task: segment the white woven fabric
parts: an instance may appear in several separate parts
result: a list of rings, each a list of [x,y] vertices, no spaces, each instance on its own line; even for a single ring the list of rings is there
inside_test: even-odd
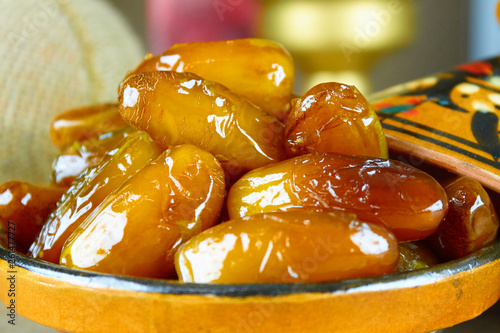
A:
[[[49,124],[56,114],[71,108],[95,103],[115,101],[117,86],[128,70],[136,66],[144,53],[138,40],[121,16],[106,1],[94,0],[0,0],[0,183],[10,180],[24,180],[36,183],[48,183],[51,164],[57,152],[49,140]]]

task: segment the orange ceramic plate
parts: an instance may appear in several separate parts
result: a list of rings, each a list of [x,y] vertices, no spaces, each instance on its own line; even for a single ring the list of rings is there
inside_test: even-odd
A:
[[[379,278],[347,280],[333,283],[293,284],[256,284],[234,285],[185,284],[169,281],[123,277],[70,269],[12,253],[0,247],[0,298],[7,305],[12,298],[8,298],[9,277],[15,276],[15,301],[17,313],[38,323],[69,332],[280,332],[426,332],[451,326],[476,317],[500,299],[500,239],[494,244],[465,258],[419,271],[387,275]],[[15,260],[15,268],[9,268],[8,259]]]

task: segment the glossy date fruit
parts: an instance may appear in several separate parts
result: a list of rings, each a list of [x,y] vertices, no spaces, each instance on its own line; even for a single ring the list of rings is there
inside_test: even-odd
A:
[[[308,91],[300,98],[292,102],[292,110],[285,122],[285,144],[288,156],[291,157],[314,152],[328,152],[353,155],[359,155],[383,158],[388,158],[387,145],[382,127],[374,110],[364,97],[355,87],[339,83],[331,82],[317,85]]]
[[[426,268],[431,267],[440,263],[440,261],[431,249],[422,241],[416,242],[403,242],[399,244],[400,257],[397,266],[396,271],[400,272],[404,272],[417,270]]]
[[[120,113],[128,123],[146,132],[165,148],[180,144],[193,144],[213,154],[231,176],[238,175],[255,168],[285,159],[286,155],[283,146],[283,133],[284,125],[278,120],[229,90],[220,84],[205,80],[194,74],[170,72],[151,72],[133,75],[123,82],[120,94]]]
[[[111,192],[136,173],[152,160],[161,154],[163,150],[158,147],[145,132],[137,132],[124,139],[118,148],[108,153],[99,164],[86,170],[82,175],[78,177],[57,205],[57,209],[50,215],[37,238],[31,247],[29,253],[32,257],[55,263],[59,263],[61,251],[65,241],[73,232]]]
[[[176,254],[176,268],[180,281],[200,283],[276,283],[321,282],[382,275],[394,272],[398,259],[398,244],[394,235],[382,226],[363,222],[359,220],[352,214],[311,212],[298,210],[293,212],[286,212],[259,214],[226,222],[197,235],[183,245]]]
[[[6,233],[7,243],[13,244],[17,252],[26,253],[40,231],[44,222],[52,211],[55,209],[57,203],[65,191],[63,188],[37,186],[29,183],[18,181],[11,181],[0,185],[0,225]]]
[[[71,268],[77,268],[100,272],[140,277],[159,278],[175,278],[174,255],[178,247],[189,238],[214,225],[218,220],[225,193],[224,173],[218,161],[210,154],[192,145],[181,145],[168,150],[138,172],[104,200],[97,210],[84,221],[67,240],[61,255],[61,264]]]
[[[75,179],[85,170],[90,167],[98,165],[106,154],[115,148],[127,136],[136,131],[136,129],[130,126],[127,126],[121,130],[103,134],[98,137],[81,142],[76,142],[70,147],[66,149],[58,155],[54,161],[52,168],[51,181],[57,186],[69,188]]]
[[[444,261],[456,259],[466,256],[494,242],[498,233],[499,223],[498,216],[490,199],[488,194],[478,181],[465,177],[458,177],[448,183],[445,187],[449,202],[449,210],[443,221],[435,233],[426,240],[437,255]]]
[[[341,155],[328,153],[314,153],[300,156],[251,171],[238,180],[230,190],[228,200],[228,210],[231,219],[265,212],[284,211],[298,207],[338,208],[355,213],[360,219],[385,225],[402,241],[422,239],[432,234],[436,229],[447,211],[447,203],[446,194],[440,184],[429,175],[417,169],[397,161],[356,156]]]
[[[119,114],[118,105],[114,104],[104,104],[106,105],[91,106],[67,111],[57,116],[53,121],[51,125],[50,132],[51,139],[54,144],[59,147],[66,147],[70,146],[75,142],[81,142],[98,136],[102,134],[118,130],[124,128],[126,124]]]
[[[294,83],[294,65],[291,56],[280,44],[268,40],[253,38],[246,39],[178,44],[171,47],[160,56],[148,57],[129,75],[153,71],[165,71],[190,72],[212,81],[222,84],[237,94],[242,96],[282,121],[290,109],[290,99]]]

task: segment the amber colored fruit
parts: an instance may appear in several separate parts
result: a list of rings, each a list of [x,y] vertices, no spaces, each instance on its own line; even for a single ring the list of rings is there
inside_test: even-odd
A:
[[[320,213],[294,211],[253,215],[245,218],[229,221],[208,230],[194,237],[183,245],[176,254],[176,269],[180,280],[184,282],[207,283],[275,283],[320,282],[362,277],[377,276],[393,272],[398,260],[398,244],[394,235],[382,226],[363,222],[357,219],[351,214]]]
[[[126,137],[131,133],[137,130],[130,126],[126,126],[125,128],[114,132],[106,133],[94,138],[81,142],[76,142],[70,147],[66,149],[58,155],[54,161],[52,168],[52,173],[51,177],[52,183],[58,186],[69,188],[75,179],[85,170],[90,167],[98,165],[106,154],[115,148]]]
[[[397,266],[396,271],[400,272],[404,272],[417,270],[430,267],[441,263],[432,250],[431,250],[421,241],[417,242],[403,242],[399,244],[400,257]]]
[[[293,90],[295,72],[293,61],[289,53],[278,43],[263,39],[250,38],[233,40],[177,44],[171,47],[160,56],[153,57],[149,56],[129,75],[134,74],[159,70],[164,71],[189,72],[196,74],[208,80],[214,81],[224,85],[234,92],[244,97],[278,119],[283,120],[290,109],[289,100]]]
[[[108,132],[115,131],[124,128],[126,124],[119,114],[118,105],[114,104],[104,104],[106,105],[91,106],[67,111],[57,116],[53,121],[51,125],[50,132],[51,139],[54,144],[59,147],[67,147],[71,145],[76,141],[81,142]]]
[[[175,276],[174,255],[178,247],[189,238],[214,225],[218,220],[225,193],[224,173],[218,161],[210,154],[192,145],[181,145],[166,151],[122,185],[104,201],[94,213],[86,219],[68,239],[61,254],[61,264],[71,268],[77,268],[100,272],[150,278],[171,278]]]
[[[360,219],[385,225],[402,241],[423,239],[433,233],[446,213],[447,207],[446,194],[440,184],[429,175],[417,169],[397,161],[356,156],[351,156],[328,153],[314,153],[296,157],[288,160],[251,171],[245,175],[234,184],[229,193],[228,204],[229,215],[233,219],[258,213],[288,210],[295,207],[307,207],[338,208],[354,212]]]
[[[26,253],[40,231],[44,222],[52,211],[56,208],[56,204],[66,190],[62,188],[37,186],[29,183],[18,181],[11,181],[0,185],[0,225],[4,230],[7,241],[17,252]]]
[[[50,215],[37,238],[31,247],[29,253],[32,257],[55,263],[59,263],[61,251],[65,241],[72,233],[93,211],[108,195],[124,182],[135,174],[152,160],[161,154],[163,150],[158,147],[145,132],[137,132],[124,139],[120,147],[106,155],[98,165],[88,169],[80,176],[76,180],[57,204],[57,209]]]
[[[331,82],[317,85],[308,91],[300,98],[292,102],[292,110],[285,123],[285,144],[287,153],[289,157],[315,152],[328,152],[353,155],[359,155],[383,158],[388,158],[387,143],[379,120],[374,110],[366,99],[355,87],[339,83]]]
[[[147,132],[165,148],[180,144],[193,144],[213,154],[231,176],[242,174],[246,171],[286,158],[283,143],[283,133],[284,125],[278,120],[229,90],[220,84],[205,80],[194,74],[170,72],[150,72],[131,76],[123,83],[120,95],[120,112],[126,121],[139,129]]]
[[[445,190],[448,196],[449,204],[449,210],[443,221],[435,233],[430,237],[426,241],[438,256],[444,261],[456,259],[466,256],[492,243],[495,239],[498,231],[499,223],[498,216],[487,193],[480,183],[473,179],[465,177],[458,177],[445,186]]]

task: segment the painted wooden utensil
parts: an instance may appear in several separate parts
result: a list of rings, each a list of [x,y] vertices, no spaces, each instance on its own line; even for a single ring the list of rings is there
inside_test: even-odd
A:
[[[389,148],[395,151],[415,156],[425,161],[445,168],[455,173],[474,178],[490,189],[500,192],[500,141],[499,137],[500,95],[500,56],[492,59],[461,65],[450,71],[441,73],[395,87],[372,96],[371,100],[381,120],[388,143]]]

